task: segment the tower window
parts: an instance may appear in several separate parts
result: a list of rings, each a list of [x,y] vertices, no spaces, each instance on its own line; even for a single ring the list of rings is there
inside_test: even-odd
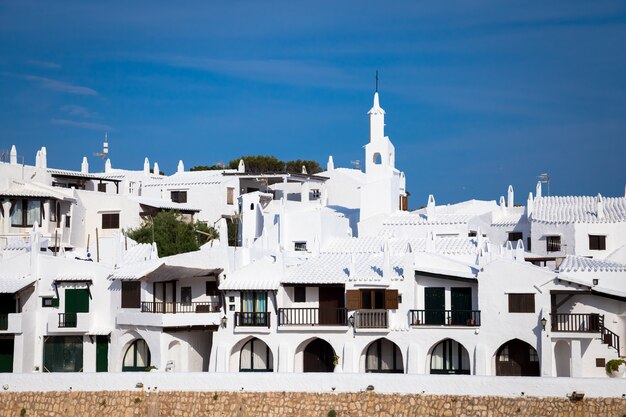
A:
[[[380,165],[382,162],[382,158],[380,153],[376,152],[373,156],[373,160],[374,164]]]

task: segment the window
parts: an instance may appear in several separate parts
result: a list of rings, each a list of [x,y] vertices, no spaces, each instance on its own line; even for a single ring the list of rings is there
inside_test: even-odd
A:
[[[180,296],[181,304],[187,305],[191,305],[192,301],[192,296],[191,287],[181,287],[180,290]]]
[[[105,183],[99,183],[97,186],[97,191],[100,192],[106,193],[107,189],[107,184]]]
[[[141,303],[140,298],[140,282],[134,281],[123,281],[121,289],[121,308],[140,308]]]
[[[508,294],[509,302],[509,313],[535,313],[535,303],[534,294],[517,293],[519,294]]]
[[[70,227],[71,223],[71,216],[67,215],[65,219],[65,227],[68,228]]]
[[[206,295],[209,296],[214,296],[218,295],[218,289],[217,282],[215,281],[206,281]],[[234,300],[235,299],[231,300],[234,301]]]
[[[312,199],[319,199],[321,194],[319,189],[312,189],[311,192]]]
[[[546,239],[546,243],[547,247],[546,248],[547,252],[559,252],[561,249],[561,237],[559,236],[547,236]]]
[[[515,242],[516,242],[519,240],[523,240],[523,236],[522,232],[509,232],[508,235],[508,241]]]
[[[57,222],[57,227],[59,227],[58,223],[60,212],[60,205],[57,201],[56,205],[53,201],[51,204],[49,217],[51,222]]]
[[[302,286],[298,286],[294,287],[294,302],[306,302],[306,287]]]
[[[269,326],[269,315],[267,312],[267,293],[263,291],[245,291],[241,293],[241,313],[239,313],[239,322],[235,325],[248,326]]]
[[[103,213],[102,216],[102,229],[118,229],[119,227],[119,213]]]
[[[24,199],[22,200],[17,200],[12,208],[11,219],[11,225],[14,227],[32,227],[36,221],[40,226],[42,222],[42,202],[38,200],[28,200]]]
[[[379,339],[371,344],[368,348],[366,354],[366,366],[365,371],[369,373],[403,373],[403,367],[402,356],[398,346],[386,339]]]
[[[294,250],[297,251],[307,251],[307,243],[305,242],[294,242]]]
[[[227,187],[227,204],[229,205],[233,205],[234,203],[234,187]]]
[[[606,250],[606,236],[602,235],[589,235],[589,249],[592,250]]]
[[[380,165],[382,162],[382,158],[380,153],[376,152],[373,156],[373,163],[377,165]]]
[[[42,307],[54,307],[58,308],[59,306],[59,300],[58,298],[48,297],[43,297],[42,300]]]
[[[477,235],[477,231],[474,231],[472,230],[468,232],[468,237],[476,237]]]
[[[180,203],[186,203],[187,201],[187,191],[171,191],[171,199],[173,202]]]
[[[371,309],[397,309],[399,298],[398,290],[394,289],[363,289],[359,290],[346,290],[346,301],[348,310]]]
[[[462,345],[455,341],[450,339],[446,339],[438,344],[432,351],[430,365],[430,374],[470,374],[470,364],[469,355],[466,349]]]
[[[124,357],[122,371],[125,372],[130,372],[145,371],[148,366],[149,368],[151,361],[151,355],[147,343],[142,339],[138,339],[131,344],[127,350]]]
[[[240,372],[273,372],[273,359],[271,351],[267,345],[262,341],[256,338],[253,338],[244,345],[241,351],[240,358]]]
[[[526,247],[527,251],[531,252],[531,238],[529,235],[527,238]]]
[[[43,357],[43,372],[81,372],[83,369],[83,336],[44,336]]]

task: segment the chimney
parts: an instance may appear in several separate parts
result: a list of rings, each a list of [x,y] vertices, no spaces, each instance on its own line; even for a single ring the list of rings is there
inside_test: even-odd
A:
[[[435,219],[435,199],[434,197],[431,193],[428,198],[428,200],[426,210],[427,218],[429,222]]]
[[[107,158],[105,162],[105,173],[111,172],[112,169],[111,160]]]
[[[41,150],[40,162],[42,170],[43,169],[47,169],[47,152],[46,147],[42,147]]]
[[[150,173],[150,166],[149,159],[146,157],[144,160],[144,165],[143,170],[145,175],[149,175]]]
[[[542,196],[542,188],[540,180],[537,184],[536,189],[536,196],[537,198],[541,198]]]
[[[335,169],[334,164],[333,157],[331,156],[333,155],[329,156],[327,163],[327,171],[331,171]]]
[[[245,164],[243,159],[240,159],[238,167],[238,172],[241,173],[245,173]]]
[[[159,166],[157,162],[154,163],[153,174],[156,175],[160,175],[160,171]]]
[[[529,194],[526,207],[526,212],[527,218],[530,218],[532,214],[534,206],[534,202],[532,192],[529,192]]]
[[[604,206],[604,202],[602,197],[600,193],[599,193],[597,197],[597,217],[598,219],[602,219],[605,217]]]
[[[179,162],[177,168],[177,172],[179,173],[183,173],[185,170],[184,165],[182,160],[179,160]]]
[[[13,165],[17,164],[17,153],[15,145],[12,145],[10,152],[10,164],[14,164]]]
[[[83,159],[81,165],[81,173],[87,174],[89,171],[89,169],[87,157],[83,157]]]
[[[507,207],[511,208],[514,207],[514,191],[512,185],[509,185],[508,189],[507,202]]]
[[[302,169],[301,173],[305,175],[307,175],[307,173],[308,175],[307,170],[305,165],[302,165]]]

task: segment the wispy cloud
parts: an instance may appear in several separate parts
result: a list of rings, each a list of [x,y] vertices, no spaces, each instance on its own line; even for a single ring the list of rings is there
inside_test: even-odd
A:
[[[49,78],[32,75],[25,75],[10,73],[3,73],[3,75],[23,79],[37,84],[46,89],[57,91],[69,94],[93,96],[99,95],[97,91],[89,87],[77,85]]]
[[[155,62],[174,67],[192,69],[238,77],[255,81],[270,83],[312,87],[355,88],[360,85],[358,81],[347,68],[343,69],[335,65],[317,61],[289,59],[224,59],[202,58],[186,56],[167,56],[154,59]]]
[[[69,120],[65,119],[59,119],[53,118],[50,122],[55,125],[67,126],[86,129],[93,130],[113,132],[118,130],[113,127],[109,125],[105,124],[89,122]]]
[[[88,109],[84,107],[79,105],[69,104],[70,105],[65,105],[60,108],[61,111],[71,116],[81,117],[86,118],[93,118],[97,116],[97,113],[89,111]]]
[[[43,61],[30,59],[27,62],[32,65],[38,67],[48,69],[60,69],[61,65],[57,63],[49,61]]]

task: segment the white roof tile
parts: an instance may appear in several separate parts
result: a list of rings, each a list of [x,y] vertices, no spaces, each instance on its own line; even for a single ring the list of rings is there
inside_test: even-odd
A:
[[[281,279],[284,274],[281,262],[277,262],[274,257],[268,256],[255,261],[240,269],[229,274],[220,281],[219,290],[277,290],[280,285]]]
[[[559,272],[626,272],[626,264],[619,263],[611,261],[601,260],[572,255],[568,255],[562,262],[559,268]]]
[[[326,253],[374,253],[381,252],[385,241],[388,241],[391,254],[401,254],[406,253],[407,247],[410,243],[412,252],[422,252],[426,250],[428,238],[386,238],[382,236],[374,236],[376,237],[346,238],[340,238],[331,240],[322,248],[321,252]],[[450,237],[448,238],[435,238],[435,252],[442,254],[477,254],[477,245],[475,239],[466,237]]]
[[[533,211],[531,215],[532,221],[547,223],[607,223],[626,222],[626,197],[602,197],[604,208],[604,217],[598,216],[598,197],[594,196],[550,196],[535,199]]]
[[[185,203],[178,203],[168,200],[152,198],[140,197],[130,197],[135,201],[141,204],[156,208],[168,210],[191,211],[199,212],[202,208],[192,206],[192,205]]]
[[[522,220],[525,211],[525,207],[515,207],[513,208],[507,208],[506,213],[498,214],[494,214],[494,219],[492,222],[492,226],[513,226],[518,224]]]

